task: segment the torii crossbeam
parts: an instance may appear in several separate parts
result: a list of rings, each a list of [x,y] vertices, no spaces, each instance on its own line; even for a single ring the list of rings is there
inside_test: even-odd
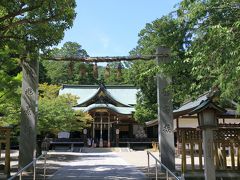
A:
[[[157,57],[165,57],[170,56],[167,54],[161,54],[157,55],[145,55],[127,56],[116,56],[94,57],[66,57],[60,56],[62,57],[54,56],[50,57],[44,56],[40,57],[44,60],[59,61],[69,61],[86,62],[90,62],[88,63],[94,62],[98,63],[99,62],[110,62],[127,61],[144,60],[152,60],[156,58]]]
[[[22,168],[32,161],[36,156],[36,126],[38,110],[38,57],[31,58],[33,59],[23,58],[22,62],[23,74],[22,88],[21,107],[21,116],[20,135],[19,158],[19,168]],[[157,75],[158,91],[158,105],[159,127],[159,143],[161,151],[161,160],[169,169],[173,170],[175,169],[173,128],[172,109],[171,96],[165,92],[165,89],[170,82],[168,77],[161,75]],[[152,60],[156,59],[158,64],[167,63],[170,56],[169,48],[159,47],[155,55],[122,56],[108,57],[110,56],[102,57],[52,57],[48,56],[40,55],[41,59],[45,60],[60,61],[70,61],[95,63],[106,62],[130,61],[141,60]]]

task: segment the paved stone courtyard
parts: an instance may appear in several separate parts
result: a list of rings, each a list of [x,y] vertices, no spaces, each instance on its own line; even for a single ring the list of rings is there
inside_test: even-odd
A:
[[[145,173],[147,170],[147,155],[146,151],[120,152],[106,152],[96,153],[92,152],[90,153],[68,152],[59,152],[51,151],[48,153],[47,164],[47,172],[46,170],[47,179],[55,179],[53,180],[62,179],[146,179]],[[12,152],[11,164],[12,176],[17,170],[17,158],[18,154],[17,150]],[[39,160],[37,164],[37,179],[43,179],[43,160]],[[158,153],[153,153],[157,156],[158,156]],[[153,166],[154,162],[151,163]]]
[[[146,178],[145,174],[137,169],[132,165],[128,163],[120,156],[117,153],[113,152],[109,152],[105,153],[78,153],[78,155],[75,161],[71,163],[67,166],[60,168],[52,177],[48,178],[53,180],[72,179],[94,179],[98,180],[103,179],[124,179],[128,180],[133,179],[146,179]]]
[[[47,159],[47,169],[46,173],[47,179],[54,179],[52,180],[63,179],[146,179],[147,165],[147,151],[118,152],[106,152],[96,153],[92,152],[90,153],[68,152],[63,152],[49,151]],[[11,165],[12,175],[16,172],[18,167],[17,163],[18,159],[18,151],[13,151],[11,154]],[[37,179],[43,179],[43,160],[37,161]],[[150,165],[155,166],[155,162],[151,158]],[[153,153],[157,158],[159,154],[157,151]],[[31,174],[27,174],[27,176],[31,176]]]
[[[113,179],[125,179],[129,180],[136,179],[147,179],[147,151],[117,152],[105,152],[97,153],[93,151],[89,153],[69,152],[59,152],[51,151],[48,153],[47,164],[46,179],[52,180],[75,179],[97,180],[106,179],[110,180]],[[18,165],[18,151],[11,151],[11,169],[12,175],[17,171]],[[37,180],[43,180],[43,160],[37,161]],[[180,157],[176,157],[176,167],[179,171],[181,162]],[[26,174],[25,172],[25,177],[22,179],[32,179],[32,173]],[[155,163],[154,159],[150,159],[150,166],[154,167]],[[152,153],[157,157],[160,155],[157,151]],[[4,158],[4,150],[1,157],[1,162]],[[154,176],[154,168],[152,168],[151,174]],[[187,157],[188,164],[190,164],[190,157]],[[201,177],[201,174],[196,175]]]

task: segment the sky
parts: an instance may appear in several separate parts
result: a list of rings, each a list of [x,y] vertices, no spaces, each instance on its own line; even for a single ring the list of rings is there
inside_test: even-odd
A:
[[[181,1],[179,0],[76,0],[77,4],[76,11],[77,15],[74,21],[73,27],[65,32],[64,38],[58,46],[61,47],[65,42],[70,41],[79,43],[88,53],[91,57],[100,56],[127,56],[132,49],[136,47],[138,39],[138,32],[145,27],[146,23],[150,23],[160,17],[166,15],[174,10],[174,6]]]

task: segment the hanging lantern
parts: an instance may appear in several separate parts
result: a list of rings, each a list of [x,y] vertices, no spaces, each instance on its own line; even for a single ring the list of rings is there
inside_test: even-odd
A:
[[[96,61],[93,67],[93,75],[97,80],[98,76],[98,69]]]
[[[117,70],[117,78],[120,78],[122,74],[122,68],[121,61],[118,65]]]
[[[83,62],[80,66],[80,76],[83,77],[86,75],[86,67],[84,63]]]
[[[105,69],[105,75],[104,73],[106,79],[107,78],[110,76],[110,67],[108,63]]]
[[[74,66],[74,62],[72,60],[68,65],[68,75],[71,79],[73,75]]]

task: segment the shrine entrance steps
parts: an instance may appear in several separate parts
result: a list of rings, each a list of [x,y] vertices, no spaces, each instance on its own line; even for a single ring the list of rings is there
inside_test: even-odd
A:
[[[129,148],[128,147],[124,148],[117,147],[109,148],[89,148],[83,147],[85,148],[80,148],[80,152],[83,153],[99,153],[114,152],[130,152],[133,151]]]

